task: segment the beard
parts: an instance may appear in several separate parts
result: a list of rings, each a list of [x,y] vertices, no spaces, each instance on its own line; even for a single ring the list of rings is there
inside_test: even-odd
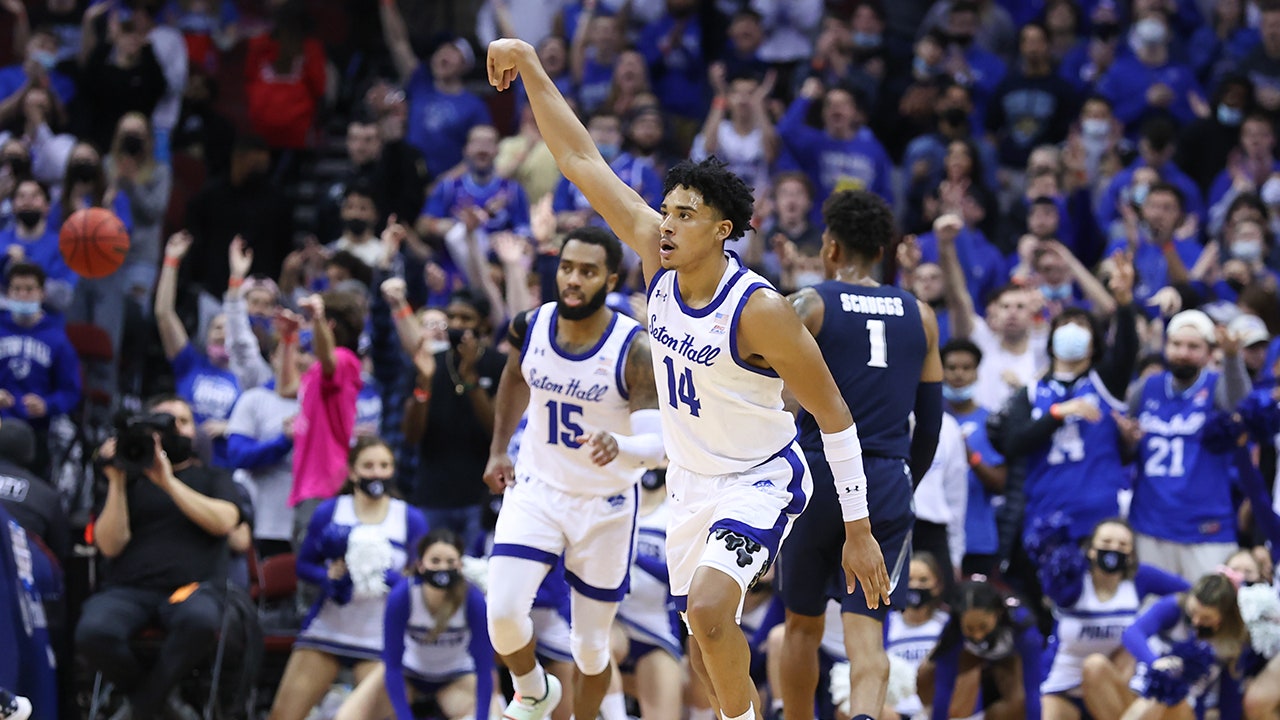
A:
[[[608,293],[607,285],[601,287],[597,293],[586,298],[584,303],[578,306],[569,306],[564,302],[563,293],[557,299],[557,314],[567,320],[579,321],[591,316],[605,304]]]

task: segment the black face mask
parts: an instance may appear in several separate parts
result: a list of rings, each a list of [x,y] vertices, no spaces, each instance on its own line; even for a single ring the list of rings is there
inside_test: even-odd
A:
[[[1107,42],[1119,35],[1120,31],[1118,24],[1109,22],[1105,23],[1095,23],[1093,27],[1093,36],[1102,41]]]
[[[453,348],[457,348],[463,340],[466,331],[458,328],[448,328],[446,332],[449,343]]]
[[[162,449],[167,456],[171,464],[176,465],[190,460],[194,453],[193,439],[176,433],[172,433],[162,438],[161,443]]]
[[[1228,278],[1224,281],[1235,293],[1240,294],[1247,286],[1245,282],[1235,278]]]
[[[948,38],[948,44],[956,46],[962,50],[967,50],[973,43],[975,39],[971,36],[967,35],[951,34]]]
[[[145,150],[145,141],[143,137],[136,134],[131,133],[122,136],[119,147],[122,153],[134,157],[141,156]]]
[[[969,115],[961,108],[954,108],[948,108],[941,113],[941,119],[949,125],[953,127],[958,127],[967,123]]]
[[[596,294],[587,298],[583,304],[575,307],[568,306],[561,300],[557,299],[557,313],[562,317],[568,320],[582,320],[592,315],[604,305],[607,299],[608,291],[607,286],[602,286]]]
[[[1093,564],[1104,572],[1111,574],[1122,573],[1126,572],[1129,566],[1130,556],[1126,553],[1116,550],[1096,550],[1096,555]]]
[[[362,477],[357,480],[357,485],[362,492],[372,498],[377,499],[383,497],[387,492],[387,480],[380,478],[368,478]]]
[[[32,229],[38,225],[45,217],[45,213],[38,210],[22,210],[15,213],[15,217],[19,224],[25,228]]]
[[[11,174],[16,177],[22,177],[28,174],[30,170],[30,160],[24,157],[18,156],[12,156],[0,160],[0,164],[9,166]]]
[[[75,161],[68,166],[66,173],[67,178],[72,182],[80,182],[87,183],[95,181],[98,177],[99,171],[97,164],[87,161]]]
[[[933,601],[934,597],[933,591],[928,588],[908,588],[906,604],[908,608],[914,609],[923,607],[928,605]]]
[[[1190,364],[1184,363],[1169,363],[1168,367],[1169,371],[1175,379],[1181,382],[1188,382],[1194,379],[1200,373],[1200,368]]]
[[[666,480],[666,469],[654,469],[644,473],[641,478],[641,486],[647,490],[654,490],[664,487]]]
[[[461,575],[460,570],[456,569],[449,569],[447,570],[423,571],[418,571],[418,576],[423,582],[432,587],[443,590],[447,589],[453,585],[460,579]]]
[[[353,236],[363,236],[370,226],[369,220],[361,218],[352,218],[343,220],[345,230]]]

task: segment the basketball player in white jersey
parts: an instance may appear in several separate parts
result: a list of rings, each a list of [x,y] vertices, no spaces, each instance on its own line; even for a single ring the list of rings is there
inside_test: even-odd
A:
[[[690,662],[725,720],[757,718],[747,639],[735,628],[746,589],[770,564],[795,517],[805,508],[812,483],[802,454],[797,451],[794,418],[782,408],[783,382],[818,422],[844,514],[847,541],[842,559],[849,586],[862,582],[869,606],[889,597],[889,578],[867,517],[865,477],[856,427],[817,346],[786,299],[724,250],[724,241],[742,236],[749,225],[753,201],[750,189],[714,158],[699,164],[682,163],[667,174],[660,213],[617,178],[538,61],[533,48],[522,40],[502,39],[488,46],[489,81],[501,92],[522,75],[536,121],[564,176],[576,185],[622,240],[639,254],[649,292],[648,325],[662,417],[662,435],[670,463],[667,478],[672,507],[667,550],[672,592],[692,633]]]
[[[485,479],[492,490],[505,493],[495,530],[489,573],[497,584],[487,603],[490,640],[512,674],[517,694],[504,715],[511,720],[543,719],[560,702],[560,681],[545,672],[536,659],[531,609],[540,583],[562,553],[570,592],[570,647],[577,669],[572,708],[576,718],[596,718],[611,679],[610,636],[618,605],[626,593],[635,540],[639,481],[645,468],[657,466],[664,458],[649,344],[637,322],[605,306],[606,297],[617,282],[623,247],[605,229],[589,226],[570,232],[562,248],[557,273],[559,299],[514,318],[510,335],[512,349],[497,392],[494,431]],[[514,466],[506,449],[526,408],[529,415]]]

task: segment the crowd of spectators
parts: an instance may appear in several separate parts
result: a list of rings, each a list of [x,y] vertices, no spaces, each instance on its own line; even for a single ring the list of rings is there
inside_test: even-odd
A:
[[[37,571],[24,592],[43,597],[58,687],[38,691],[31,664],[0,659],[0,686],[32,696],[35,718],[75,717],[76,657],[119,689],[116,718],[191,717],[193,698],[170,692],[212,657],[236,588],[253,587],[265,559],[295,554],[306,621],[288,668],[265,695],[273,719],[304,720],[351,659],[361,704],[395,686],[383,712],[410,713],[400,673],[424,672],[382,652],[412,644],[420,585],[428,615],[456,630],[480,683],[436,686],[435,713],[458,718],[490,706],[482,595],[457,588],[464,556],[484,557],[500,501],[482,483],[510,319],[556,297],[557,250],[563,234],[604,221],[557,168],[520,87],[499,96],[484,81],[485,44],[501,36],[528,40],[617,175],[656,208],[666,170],[681,159],[717,157],[755,188],[753,229],[727,247],[788,293],[824,279],[822,202],[845,189],[874,191],[893,206],[903,236],[880,273],[934,307],[940,326],[948,420],[931,474],[917,492],[917,603],[892,623],[933,633],[910,659],[920,667],[920,694],[896,712],[1017,717],[1114,718],[1152,694],[1125,681],[1160,666],[1145,637],[1203,631],[1226,669],[1187,697],[1225,719],[1274,717],[1280,702],[1280,663],[1246,641],[1234,590],[1274,582],[1280,353],[1280,3],[1269,0],[401,0],[0,0],[14,35],[0,90],[0,506],[27,532]],[[1072,688],[1051,683],[1060,629],[1087,592],[1134,578],[1140,593],[1166,596],[1124,636],[1129,659],[1089,660]],[[60,227],[73,212],[94,206],[116,213],[132,240],[122,267],[104,278],[80,278],[59,251]],[[675,681],[626,685],[647,717],[711,717],[695,682],[680,683],[679,647],[633,637],[673,662],[622,667]],[[778,609],[765,581],[745,609],[766,699],[775,674]],[[169,416],[149,469],[125,472],[112,462],[122,419]],[[384,577],[346,561],[350,526],[381,527],[390,542]],[[639,264],[630,251],[609,306],[645,320]],[[1053,526],[1091,569],[1067,582],[1044,527]],[[129,642],[148,626],[165,630],[157,661],[143,661]],[[410,628],[396,639],[367,622],[390,592],[387,616]],[[1243,656],[1259,657],[1252,684],[1233,669]],[[1118,572],[1097,559],[1125,555]]]

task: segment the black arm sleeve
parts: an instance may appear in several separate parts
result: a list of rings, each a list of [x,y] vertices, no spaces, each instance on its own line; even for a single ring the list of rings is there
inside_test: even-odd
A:
[[[1115,330],[1114,340],[1106,355],[1097,368],[1098,375],[1113,397],[1123,399],[1136,364],[1139,341],[1136,325],[1136,309],[1133,304],[1117,307],[1114,326]]]
[[[1026,390],[1022,388],[1010,399],[1003,428],[1004,433],[1003,452],[1006,458],[1024,456],[1037,450],[1050,441],[1053,433],[1064,424],[1047,413],[1038,419],[1032,420],[1032,406]]]
[[[526,334],[527,336],[531,314],[536,310],[531,310],[516,314],[511,320],[508,330],[508,340],[512,346],[513,351],[520,351],[523,347]]]
[[[915,418],[915,425],[910,448],[910,466],[913,478],[913,484],[917,487],[932,464],[938,444],[943,412],[941,382],[923,382],[918,385],[914,410]]]

